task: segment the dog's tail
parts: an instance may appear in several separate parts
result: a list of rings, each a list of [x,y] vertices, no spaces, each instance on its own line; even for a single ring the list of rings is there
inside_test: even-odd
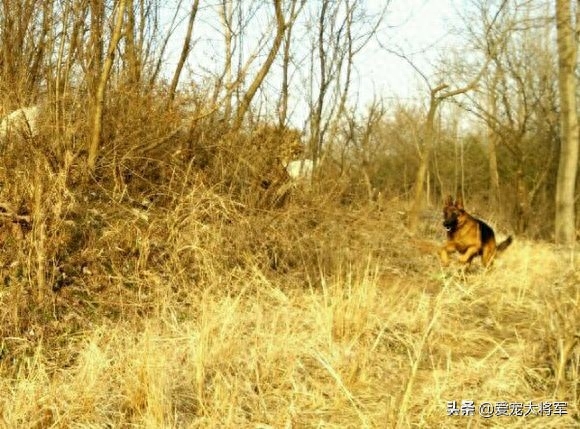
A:
[[[503,251],[512,243],[513,239],[511,235],[510,236],[499,244],[497,245],[496,249],[498,253]]]

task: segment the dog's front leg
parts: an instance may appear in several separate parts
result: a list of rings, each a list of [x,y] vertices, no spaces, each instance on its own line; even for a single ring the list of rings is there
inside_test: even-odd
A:
[[[469,247],[459,258],[459,261],[464,264],[466,264],[470,263],[472,258],[476,255],[478,251],[478,247],[476,246],[471,246],[473,247]]]
[[[449,258],[449,254],[454,252],[456,251],[456,247],[451,243],[446,243],[440,250],[439,254],[441,262],[441,263],[444,267],[448,266],[450,261]]]

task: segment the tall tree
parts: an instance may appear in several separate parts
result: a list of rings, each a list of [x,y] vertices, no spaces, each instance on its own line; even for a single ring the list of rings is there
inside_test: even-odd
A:
[[[117,7],[117,14],[115,24],[107,54],[102,70],[100,70],[100,74],[94,98],[94,110],[92,118],[92,123],[90,139],[89,143],[88,160],[87,166],[90,173],[94,173],[97,158],[101,140],[102,125],[103,117],[103,110],[105,99],[105,91],[113,65],[116,50],[122,35],[122,27],[126,4],[126,0],[119,0]]]
[[[194,24],[198,10],[199,4],[199,0],[195,0],[192,4],[189,17],[186,34],[182,47],[181,54],[172,79],[169,92],[169,103],[173,102],[181,74],[188,56],[191,50],[191,41]]]
[[[577,49],[574,37],[575,27],[579,23],[573,24],[571,12],[571,2],[567,0],[556,0],[556,15],[558,58],[558,78],[561,108],[561,143],[556,192],[555,233],[555,239],[557,243],[569,244],[575,242],[575,219],[574,202],[575,186],[578,164],[578,150],[579,146],[578,121],[576,106],[576,80],[575,76]]]
[[[353,107],[353,99],[349,99],[353,77],[355,57],[376,34],[378,28],[382,23],[390,2],[386,0],[377,14],[371,14],[362,0],[351,0],[339,2],[331,0],[322,0],[313,10],[309,27],[312,34],[310,58],[309,89],[309,152],[316,163],[321,157],[324,142],[334,142],[342,121],[347,120],[347,107]]]
[[[292,30],[298,14],[304,5],[306,0],[300,0],[299,5],[297,0],[292,0],[291,4],[290,12],[291,20],[290,18],[284,42],[282,71],[282,79],[280,99],[278,106],[279,116],[279,128],[282,129],[286,124],[288,112],[289,90],[289,76],[290,64],[292,57],[291,49],[292,35]]]
[[[52,1],[48,1],[41,4],[35,0],[24,0],[16,2],[2,1],[0,5],[0,94],[6,97],[10,104],[14,102],[27,103],[37,93],[42,84],[42,75],[46,60],[50,57],[51,53],[47,51],[50,41],[48,37],[52,25],[51,12],[54,6]]]
[[[490,67],[477,92],[469,95],[468,110],[481,120],[487,128],[488,165],[490,178],[489,197],[496,211],[504,212],[508,206],[512,210],[513,222],[518,233],[534,232],[534,228],[542,227],[533,223],[539,218],[531,215],[536,207],[546,207],[546,196],[553,200],[553,183],[548,178],[555,177],[556,167],[553,163],[555,148],[554,130],[558,128],[555,122],[557,106],[555,78],[557,71],[555,64],[555,47],[551,41],[550,28],[547,24],[548,7],[528,2],[504,4],[492,7],[486,0],[481,0],[477,5],[476,13],[480,14],[483,25],[476,28],[468,24],[470,40],[490,61]],[[499,170],[509,190],[499,201]]]
[[[442,84],[430,90],[430,101],[423,132],[423,147],[420,153],[420,158],[419,167],[415,176],[414,195],[412,208],[409,214],[409,227],[411,231],[415,231],[418,227],[420,210],[423,204],[424,186],[427,175],[436,136],[435,121],[436,114],[441,103],[446,100],[467,92],[473,90],[478,82],[485,67],[485,65],[474,80],[464,87],[453,90],[448,90],[449,85]]]
[[[252,101],[258,90],[269,72],[281,46],[285,35],[288,24],[284,16],[282,0],[273,0],[275,10],[276,22],[276,32],[272,46],[265,60],[242,98],[238,107],[234,124],[234,129],[240,128],[244,118],[250,107]]]
[[[456,89],[449,89],[449,84],[443,83],[434,88],[430,84],[428,77],[423,73],[419,69],[410,59],[405,56],[390,50],[388,51],[397,55],[409,63],[422,78],[430,89],[430,93],[429,106],[425,120],[422,133],[422,147],[419,148],[419,166],[415,177],[413,201],[408,223],[411,231],[416,231],[419,221],[420,210],[423,205],[424,191],[424,187],[430,164],[436,136],[435,118],[441,103],[445,101],[466,93],[475,89],[482,76],[488,67],[489,59],[487,59],[473,79],[464,86]]]

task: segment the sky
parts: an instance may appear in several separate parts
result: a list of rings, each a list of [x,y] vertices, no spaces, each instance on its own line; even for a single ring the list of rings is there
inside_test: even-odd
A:
[[[433,64],[436,60],[441,48],[452,41],[450,31],[459,24],[458,9],[459,1],[449,0],[394,0],[386,17],[386,28],[382,33],[387,37],[380,42],[388,48],[406,55],[428,76]],[[416,98],[418,87],[424,89],[423,81],[406,61],[394,55],[386,53],[380,46],[369,46],[360,61],[366,71],[365,75],[373,84],[375,90],[387,98]]]

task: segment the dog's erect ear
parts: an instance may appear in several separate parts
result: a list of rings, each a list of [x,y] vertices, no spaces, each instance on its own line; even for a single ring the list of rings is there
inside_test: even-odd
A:
[[[453,204],[453,199],[451,195],[448,195],[444,201],[444,205],[447,206],[452,206]]]
[[[463,198],[460,196],[458,196],[455,203],[456,208],[460,209],[464,209]]]

